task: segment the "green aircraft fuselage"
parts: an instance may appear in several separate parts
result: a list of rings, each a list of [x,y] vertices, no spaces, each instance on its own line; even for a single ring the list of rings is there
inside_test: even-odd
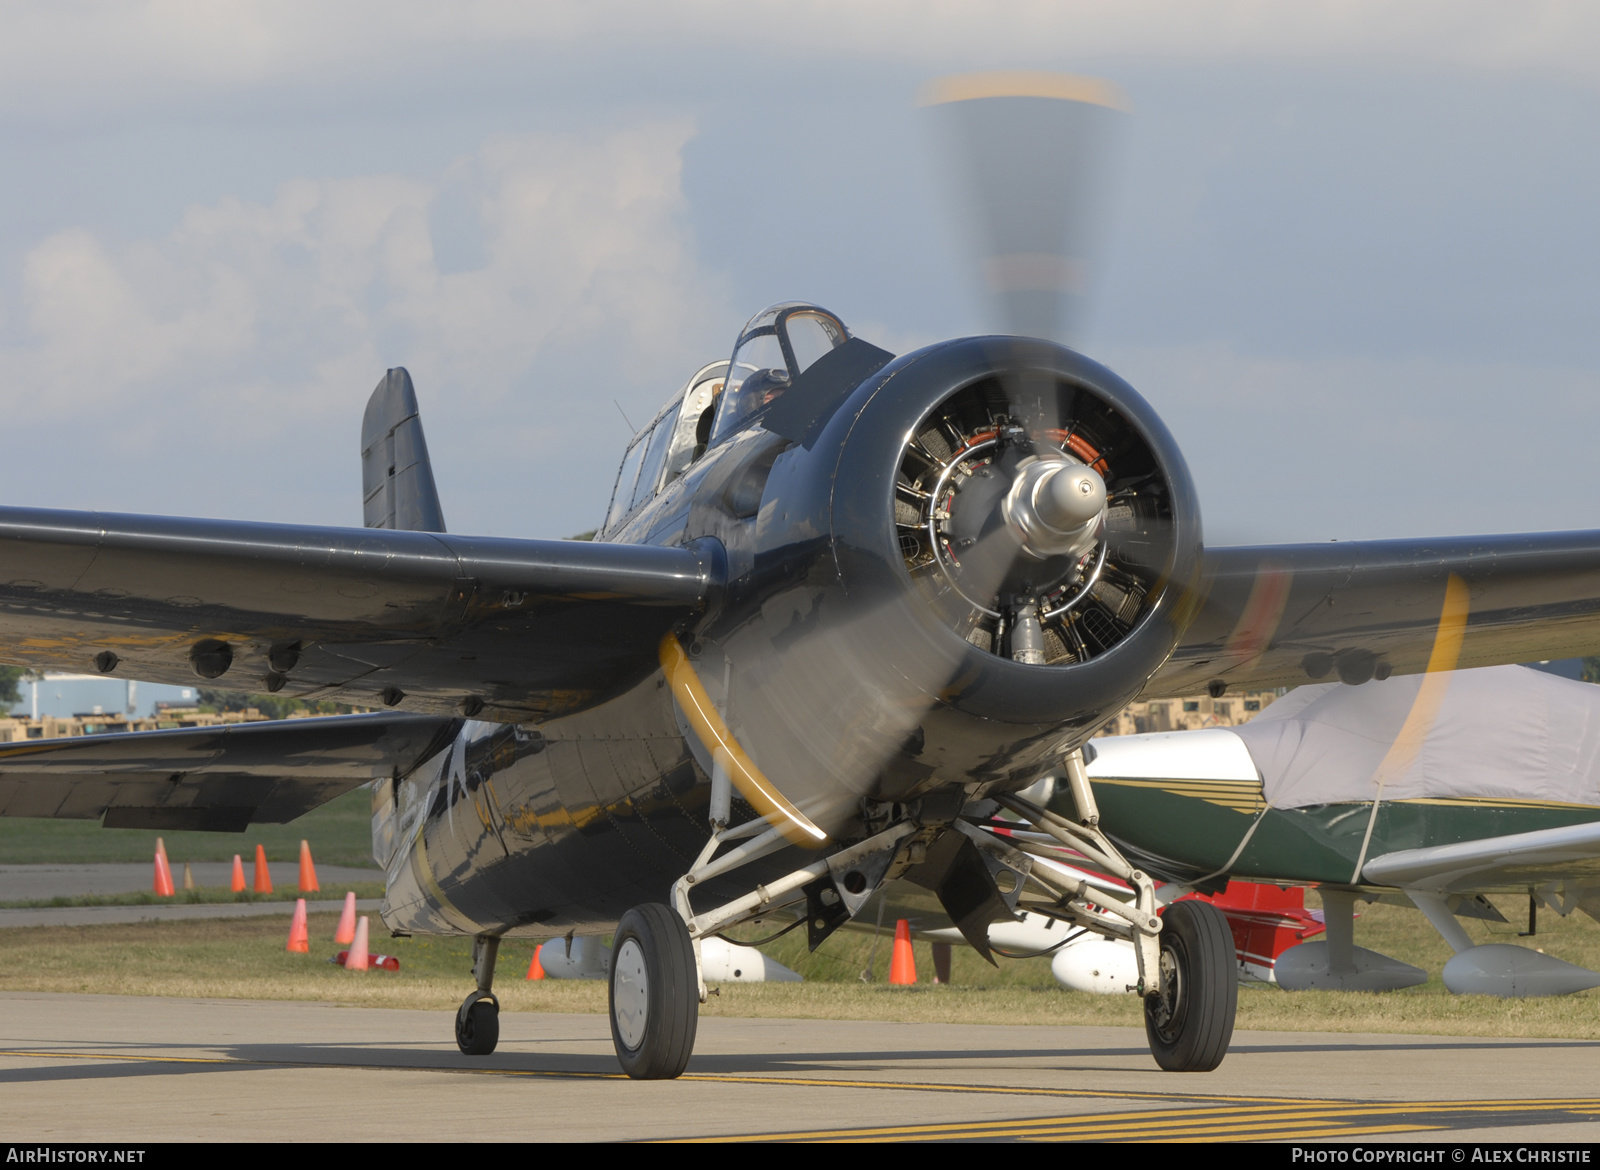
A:
[[[1119,779],[1093,778],[1092,785],[1100,810],[1102,828],[1136,861],[1159,879],[1188,883],[1225,868],[1232,877],[1289,884],[1350,884],[1372,812],[1372,802],[1343,802],[1288,809],[1265,809],[1260,781]],[[1380,801],[1366,859],[1394,852],[1599,821],[1600,807],[1529,800],[1442,798]],[[1600,860],[1571,862],[1573,873],[1600,873]],[[1052,803],[1053,810],[1071,817],[1070,801],[1063,790]],[[1227,864],[1257,817],[1260,821],[1237,859]]]

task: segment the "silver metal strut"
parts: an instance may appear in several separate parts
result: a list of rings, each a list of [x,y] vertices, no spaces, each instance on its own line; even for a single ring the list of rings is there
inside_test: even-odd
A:
[[[1073,752],[1065,761],[1068,783],[1079,818],[1077,822],[1013,794],[996,794],[991,798],[1063,846],[1085,858],[1091,866],[1127,883],[1135,895],[1131,902],[1044,866],[1033,866],[1026,879],[1043,897],[1022,898],[1017,908],[1056,918],[1107,937],[1126,940],[1134,944],[1139,980],[1137,992],[1144,996],[1160,991],[1163,973],[1160,961],[1159,936],[1162,926],[1152,878],[1132,865],[1098,827],[1099,814],[1083,768],[1081,752]],[[1007,843],[1021,851],[1052,860],[1059,860],[1052,850],[1024,839],[1008,836]]]
[[[700,1003],[708,999],[700,950],[705,937],[803,900],[802,888],[820,878],[845,870],[885,850],[892,849],[917,829],[910,821],[903,822],[771,882],[757,885],[753,891],[704,913],[694,913],[688,896],[695,885],[725,874],[789,845],[782,831],[762,820],[714,832],[691,869],[672,886],[672,905],[687,926],[695,956]],[[716,853],[726,843],[751,838],[717,858]]]

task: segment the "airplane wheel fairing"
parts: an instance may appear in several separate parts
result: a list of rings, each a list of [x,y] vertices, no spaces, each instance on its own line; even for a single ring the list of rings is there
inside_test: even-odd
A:
[[[1219,1066],[1228,1051],[1237,1008],[1237,987],[1233,938],[1225,916],[1210,904],[1198,901],[1178,901],[1169,906],[1163,914],[1160,951],[1164,988],[1145,998],[1146,1031],[1152,1053],[1162,1069],[1175,1072],[1210,1071]]]
[[[499,1031],[497,1002],[492,998],[469,999],[456,1016],[456,1037],[459,1048],[463,1054],[477,1056],[491,1054],[497,1046]]]
[[[682,919],[667,905],[656,903],[632,908],[621,919],[614,939],[610,983],[610,1013],[614,1047],[623,1070],[633,1079],[673,1079],[683,1072],[693,1051],[697,1026],[699,999],[698,982],[691,940]]]

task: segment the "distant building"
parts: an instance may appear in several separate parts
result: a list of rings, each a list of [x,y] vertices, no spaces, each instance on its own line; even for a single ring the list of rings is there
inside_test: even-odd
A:
[[[82,715],[123,714],[138,718],[150,718],[159,706],[192,707],[198,703],[197,687],[154,683],[58,672],[46,672],[37,682],[20,682],[21,700],[11,707],[9,714],[36,720],[47,717],[60,718]]]
[[[1288,690],[1233,692],[1215,700],[1208,695],[1137,702],[1130,705],[1104,726],[1099,735],[1124,735],[1151,732],[1234,726],[1248,721]],[[1530,668],[1576,680],[1582,678],[1584,658],[1570,658],[1521,664]]]
[[[240,723],[262,721],[266,718],[256,708],[218,713],[203,713],[193,706],[185,708],[165,707],[152,716],[133,718],[121,713],[59,717],[45,715],[36,720],[24,717],[0,718],[0,743],[184,728],[223,726]]]
[[[1100,735],[1121,735],[1234,726],[1248,721],[1281,695],[1276,689],[1228,694],[1215,700],[1208,695],[1134,702],[1103,727]]]

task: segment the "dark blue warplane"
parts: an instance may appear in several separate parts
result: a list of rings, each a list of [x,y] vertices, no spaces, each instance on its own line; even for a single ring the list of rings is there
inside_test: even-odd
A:
[[[1146,401],[1116,374],[1048,337],[1082,291],[1086,248],[1076,207],[1114,112],[1105,87],[1075,79],[1006,75],[951,80],[930,96],[963,154],[983,237],[980,260],[1015,335],[963,338],[897,356],[870,345],[817,305],[779,304],[748,323],[727,360],[702,367],[628,446],[603,527],[591,543],[447,535],[409,374],[391,369],[370,398],[361,433],[366,528],[346,529],[0,508],[0,658],[19,665],[339,699],[383,709],[368,715],[0,747],[0,814],[100,818],[106,826],[232,830],[291,819],[357,784],[372,784],[375,853],[388,872],[384,922],[397,933],[463,933],[477,939],[477,983],[455,1018],[463,1052],[491,1052],[498,1032],[492,961],[502,937],[615,933],[610,1012],[617,1055],[631,1077],[676,1077],[691,1055],[702,984],[698,941],[755,918],[800,914],[814,946],[894,879],[926,887],[973,946],[988,955],[987,924],[1025,909],[1135,943],[1151,1050],[1164,1069],[1213,1069],[1227,1053],[1235,1004],[1233,947],[1224,918],[1199,900],[1158,909],[1152,882],[1102,829],[1080,749],[1129,700],[1523,661],[1600,651],[1600,532],[1250,548],[1205,548],[1194,484],[1172,436]],[[1045,833],[1132,889],[1123,900],[1031,862],[1033,834]],[[1136,817],[1111,827],[1117,840],[1138,841]]]

